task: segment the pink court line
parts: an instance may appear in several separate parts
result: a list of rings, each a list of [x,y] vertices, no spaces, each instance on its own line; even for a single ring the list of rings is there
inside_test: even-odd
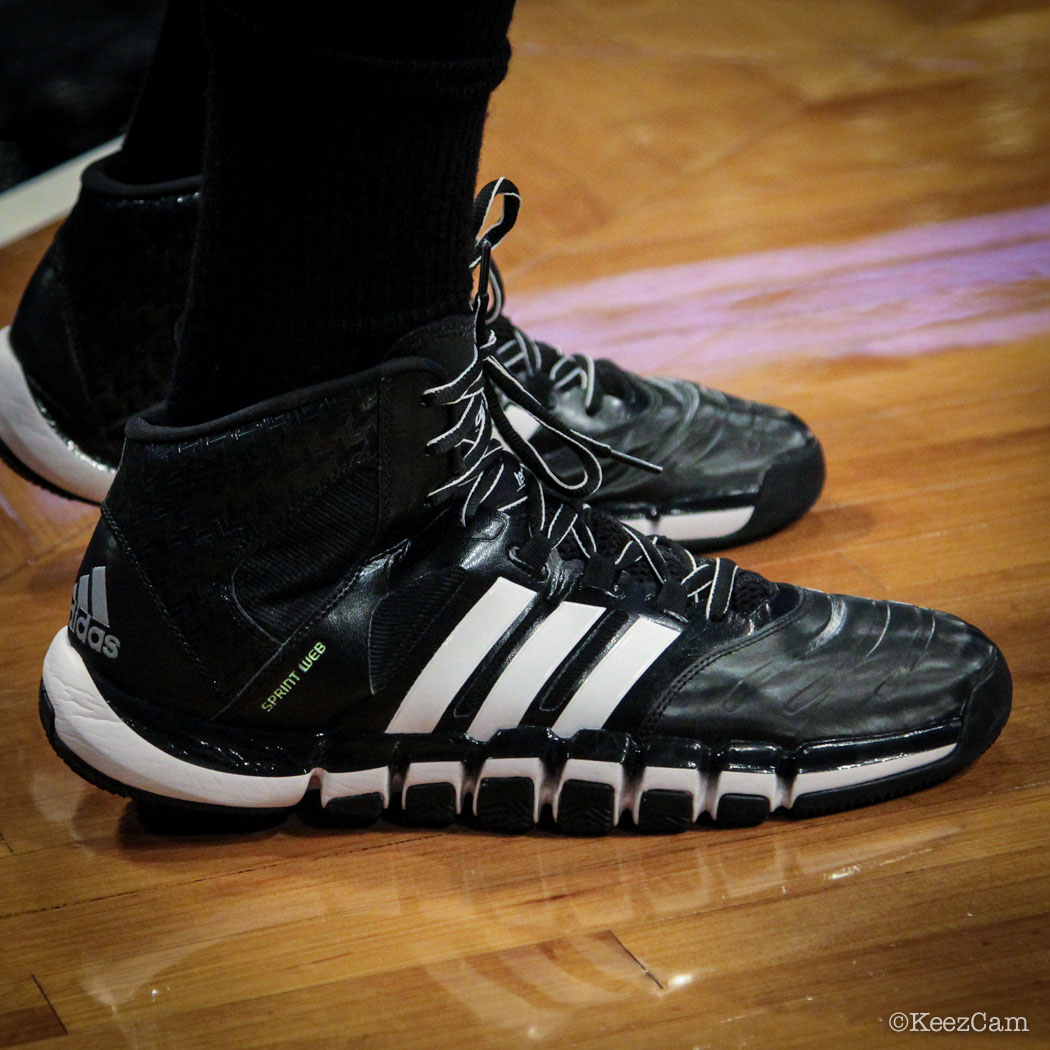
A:
[[[904,355],[1011,341],[1050,331],[1050,206],[1041,206],[898,230],[841,244],[814,245],[644,270],[512,298],[508,313],[537,337],[570,350],[612,357],[636,371],[665,371],[672,362],[715,363],[802,354],[809,356]]]

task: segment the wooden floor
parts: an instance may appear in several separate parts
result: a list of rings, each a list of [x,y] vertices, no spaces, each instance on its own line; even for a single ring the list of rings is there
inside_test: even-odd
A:
[[[1050,1046],[1050,742],[1047,659],[1050,607],[1050,4],[1017,0],[692,0],[520,0],[510,78],[494,99],[481,175],[511,174],[526,194],[519,226],[499,254],[511,286],[510,313],[571,348],[613,354],[635,367],[688,376],[790,406],[810,422],[826,445],[830,481],[817,509],[793,529],[734,555],[777,579],[943,607],[974,621],[1003,646],[1015,676],[1015,711],[1000,741],[972,768],[944,786],[877,807],[806,822],[771,821],[758,829],[574,841],[546,831],[518,839],[460,829],[431,833],[388,825],[339,835],[296,818],[275,829],[238,836],[153,834],[125,802],[84,785],[49,751],[34,710],[41,656],[67,612],[72,577],[96,514],[34,490],[6,472],[0,480],[0,620],[4,625],[0,690],[0,1046],[75,1048],[562,1048]],[[888,1022],[894,1012],[1026,1017],[1029,1035],[894,1035]],[[7,322],[48,231],[0,253],[0,322]]]

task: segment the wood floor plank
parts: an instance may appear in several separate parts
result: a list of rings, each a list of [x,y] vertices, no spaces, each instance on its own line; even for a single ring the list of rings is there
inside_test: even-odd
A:
[[[782,4],[553,1],[518,5],[511,76],[493,98],[481,177],[509,174],[525,193],[519,226],[499,251],[512,317],[570,350],[612,355],[631,368],[684,376],[798,411],[824,442],[829,482],[815,511],[783,533],[730,553],[745,566],[814,587],[929,604],[967,617],[1002,645],[1014,675],[1014,710],[1000,740],[970,768],[943,785],[881,805],[814,820],[652,839],[618,832],[602,840],[488,835],[464,826],[434,833],[391,825],[341,832],[297,817],[245,834],[161,833],[123,800],[85,785],[51,752],[35,715],[41,656],[68,614],[70,587],[97,511],[42,493],[0,470],[0,768],[0,1045],[45,1050],[427,1048],[842,1048],[1044,1045],[1049,1029],[1050,672],[1045,664],[1050,595],[1050,295],[1050,8],[1037,0],[783,0]],[[886,1026],[894,1010],[1027,1017],[1028,1036],[893,1034]],[[0,325],[9,322],[27,277],[52,237],[49,229],[0,251]]]
[[[489,953],[283,993],[262,1000],[196,1010],[176,1017],[147,1017],[122,1026],[122,1034],[147,1046],[166,1039],[188,1047],[243,1046],[266,1048],[321,1045],[324,1040],[343,1039],[349,1046],[424,1047],[467,1044],[484,1047],[551,1045],[611,1048],[626,1044],[648,1047],[691,1045],[738,1046],[756,1036],[790,1047],[848,1037],[863,1046],[887,1046],[886,1017],[898,1008],[953,1014],[978,1010],[1024,1017],[1037,1032],[1046,1021],[1045,1004],[1036,989],[1047,962],[1045,920],[1025,918],[931,936],[915,951],[893,942],[864,951],[849,949],[823,953],[807,967],[807,982],[801,983],[794,957],[711,980],[675,980],[688,974],[672,974],[663,986],[611,935],[557,940],[528,948]],[[944,976],[944,983],[917,988],[909,978],[924,961],[933,962]],[[994,977],[980,961],[989,953],[1006,964]],[[97,1045],[89,1033],[69,1040],[70,1047]],[[727,947],[716,941],[705,946],[714,957]]]
[[[899,228],[1046,203],[1050,161],[1044,150],[1050,116],[1041,106],[1050,94],[1050,74],[1037,66],[1018,71],[985,67],[945,75],[936,82],[894,90],[888,87],[806,108],[793,120],[756,139],[699,176],[685,176],[677,184],[603,226],[532,263],[515,281],[515,287],[538,288],[575,281],[581,272],[594,277],[706,258],[868,235],[884,230],[888,213]],[[992,113],[1021,114],[1022,132],[1006,141],[988,118]],[[691,216],[688,225],[677,221],[682,213]]]
[[[65,1029],[45,997],[33,975],[25,974],[16,978],[6,979],[0,974],[0,1047],[9,1047],[38,1041],[65,1034]]]
[[[71,1032],[84,1030],[118,1013],[123,1022],[196,1006],[276,994],[302,986],[448,960],[486,950],[503,951],[565,936],[598,933],[611,922],[630,927],[655,920],[779,902],[785,893],[824,896],[829,884],[862,871],[869,880],[895,879],[920,867],[933,881],[969,867],[971,880],[996,863],[1042,877],[1037,851],[1045,845],[1048,810],[1045,786],[1012,792],[1012,823],[1005,827],[979,767],[959,779],[960,793],[928,812],[907,798],[880,808],[806,824],[779,823],[751,832],[705,832],[657,841],[622,835],[606,841],[599,856],[585,842],[543,837],[507,842],[486,836],[436,835],[360,852],[319,852],[295,862],[250,866],[236,872],[146,888],[0,921],[0,944],[19,944]],[[82,879],[98,887],[107,871],[83,868]],[[0,948],[0,972],[15,962]],[[826,899],[829,917],[839,915],[835,901]],[[1016,857],[1022,841],[1028,867]],[[130,935],[113,939],[122,927]]]

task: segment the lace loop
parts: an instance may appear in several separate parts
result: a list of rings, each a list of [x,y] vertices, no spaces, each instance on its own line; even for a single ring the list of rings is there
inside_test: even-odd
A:
[[[478,233],[471,269],[476,268],[480,262],[482,241],[487,241],[491,249],[496,247],[515,224],[521,203],[520,191],[512,181],[504,176],[490,182],[479,191],[474,203],[474,225]],[[490,226],[486,226],[491,208],[498,198],[502,211],[499,220]],[[501,283],[499,299],[502,300],[502,287]],[[486,294],[489,281],[485,280]]]
[[[490,253],[514,227],[520,208],[521,195],[512,180],[502,177],[488,183],[478,194],[474,207],[474,220],[477,233],[470,269],[478,269],[477,300],[479,322],[491,329],[502,318],[510,332],[492,352],[509,368],[521,365],[527,377],[545,376],[556,389],[566,389],[578,384],[582,387],[585,411],[592,415],[599,410],[609,381],[614,375],[622,388],[629,384],[629,377],[609,361],[602,362],[600,372],[592,358],[581,354],[568,355],[548,344],[541,344],[504,317],[505,289],[502,277]],[[489,216],[497,200],[501,202],[502,211],[499,219],[490,225]],[[479,344],[486,343],[486,336],[479,335]],[[650,463],[642,469],[654,469]]]

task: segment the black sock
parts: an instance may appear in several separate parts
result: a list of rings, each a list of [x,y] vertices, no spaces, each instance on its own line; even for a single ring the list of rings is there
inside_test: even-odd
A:
[[[112,177],[131,183],[157,183],[189,177],[200,173],[204,127],[204,97],[206,76],[200,14],[200,0],[170,0],[153,58],[120,152],[108,168]]]
[[[469,308],[472,201],[488,96],[505,74],[510,52],[506,37],[514,0],[447,0],[425,3],[388,2],[366,10],[348,38],[344,5],[205,0],[204,33],[210,68],[202,209],[190,289],[180,333],[169,406],[172,422],[187,423],[215,417],[269,396],[366,368],[380,360],[399,336],[431,320]]]

